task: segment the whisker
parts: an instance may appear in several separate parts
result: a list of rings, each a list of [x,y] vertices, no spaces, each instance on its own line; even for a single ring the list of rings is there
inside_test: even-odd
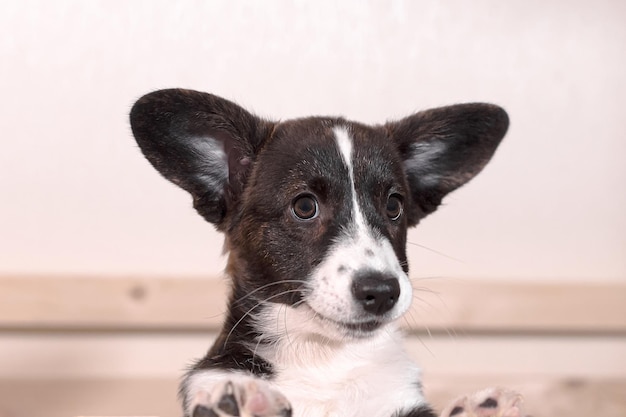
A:
[[[403,318],[406,323],[409,330],[416,330],[417,326],[419,326],[411,308],[403,315]],[[409,320],[409,316],[411,320],[410,322]]]
[[[431,308],[432,309],[437,310],[437,308],[431,302],[417,294],[413,294],[413,300],[419,301],[419,303],[415,305],[423,307],[427,306]],[[436,293],[435,293],[430,293],[438,296],[440,295]],[[439,298],[440,301],[442,301],[442,298]]]
[[[440,280],[444,280],[449,279],[448,277],[440,276],[419,276],[415,277],[411,277],[411,280],[414,281],[425,281]]]
[[[257,351],[263,339],[262,337],[259,337],[252,354],[252,361],[254,364],[254,360],[256,357]]]
[[[286,322],[286,315],[287,311],[285,308],[284,320],[285,318],[284,329],[285,329],[284,333],[287,340],[287,344],[285,345],[285,349],[294,351],[297,354],[293,349],[296,339],[293,339],[289,333],[289,328]],[[308,318],[302,323],[306,323],[316,319],[318,315],[318,313],[312,310],[313,315]],[[293,304],[293,307],[297,307],[303,304],[305,304],[305,300],[301,300]]]
[[[411,314],[411,312],[409,309],[402,317],[403,320],[406,324],[408,329],[411,330],[413,329],[413,327],[411,323],[406,316]],[[414,319],[413,317],[410,318]]]
[[[291,346],[292,342],[290,338],[289,329],[287,325],[287,310],[286,306],[282,306],[284,307],[283,312],[283,323],[285,336],[287,340],[288,344],[288,346]],[[280,313],[280,309],[278,314],[277,319],[278,320]]]
[[[427,351],[432,357],[436,357],[433,352],[427,345],[419,334],[416,334],[415,336],[419,341],[420,343]]]
[[[257,288],[236,300],[233,301],[234,304],[239,303],[247,298],[252,295],[266,288],[276,285],[288,283],[295,283],[306,284],[306,281],[302,280],[279,280],[281,281],[277,281],[269,283]]]
[[[238,325],[257,308],[270,300],[289,293],[296,293],[300,292],[300,289],[289,289],[291,290],[286,290],[279,293],[273,295],[263,300],[261,300],[255,305],[246,311],[242,316],[231,328],[224,341],[224,345],[226,345],[230,337]]]
[[[419,332],[425,330],[430,339],[433,339],[433,336],[429,326],[427,325],[420,324],[413,314],[415,313],[414,309],[409,309],[403,318],[407,324],[409,330],[415,332]],[[410,323],[407,317],[409,315],[413,323],[413,324]],[[414,296],[415,299],[421,300],[418,296]]]
[[[428,247],[414,242],[408,241],[407,242],[408,244],[419,247],[446,258],[460,263],[466,263],[466,262],[460,259],[451,256],[444,253]]]
[[[451,317],[452,313],[450,310],[441,293],[425,287],[413,287],[414,291],[413,299],[420,301],[416,305],[423,308],[426,306],[437,311],[442,311],[430,302],[416,294],[419,292],[426,293],[434,295],[444,308],[445,313]],[[455,329],[451,329],[446,326],[441,326],[445,331],[449,337],[454,338],[458,337]],[[430,329],[426,328],[430,337],[432,336]],[[432,279],[430,278],[423,278],[426,279]]]

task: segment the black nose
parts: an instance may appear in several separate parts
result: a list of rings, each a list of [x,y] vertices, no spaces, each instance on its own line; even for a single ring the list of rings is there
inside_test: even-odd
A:
[[[361,304],[364,310],[375,315],[381,315],[391,310],[396,303],[400,294],[400,288],[398,280],[394,277],[378,273],[369,272],[369,273],[357,276],[352,285],[352,292],[357,302]]]

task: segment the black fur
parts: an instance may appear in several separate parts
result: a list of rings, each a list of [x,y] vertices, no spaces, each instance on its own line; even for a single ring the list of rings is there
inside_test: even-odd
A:
[[[208,94],[190,90],[173,89],[158,91],[145,95],[134,104],[130,116],[133,133],[144,155],[162,175],[189,192],[193,196],[194,206],[203,217],[220,229],[226,214],[234,210],[245,184],[250,164],[249,158],[253,157],[272,129],[272,124],[262,121],[230,101]],[[209,138],[219,141],[227,154],[228,174],[227,180],[216,178],[217,174],[211,171],[211,164],[202,153],[202,146],[210,147]],[[211,184],[213,179],[218,186]]]
[[[414,225],[425,215],[432,213],[440,204],[444,196],[464,184],[480,172],[493,155],[498,145],[508,129],[509,122],[507,113],[498,106],[482,103],[472,103],[439,108],[417,113],[399,121],[385,124],[388,134],[395,139],[403,159],[409,162],[440,146],[445,148],[438,154],[434,154],[427,164],[416,166],[407,163],[407,174],[411,189],[412,196],[420,211],[414,213],[409,223],[410,226]],[[430,176],[440,177],[434,185],[423,179]]]
[[[400,413],[393,417],[438,417],[435,413],[431,408],[427,407],[421,407],[418,409],[412,410],[408,412],[404,413]]]

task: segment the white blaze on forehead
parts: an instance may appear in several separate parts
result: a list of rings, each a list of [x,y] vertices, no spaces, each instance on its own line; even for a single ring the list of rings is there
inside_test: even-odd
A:
[[[347,130],[342,127],[335,127],[333,130],[340,153],[348,170],[350,181],[354,223],[357,228],[362,230],[366,227],[364,218],[361,212],[357,199],[355,184],[353,161],[353,143]]]
[[[335,127],[333,130],[339,150],[350,173],[350,176],[353,177],[352,154],[352,146],[353,148],[352,140],[349,135],[346,129],[342,127]]]

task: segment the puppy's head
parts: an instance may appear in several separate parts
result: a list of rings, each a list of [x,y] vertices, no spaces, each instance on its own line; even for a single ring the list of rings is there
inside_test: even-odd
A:
[[[293,311],[307,331],[337,337],[358,337],[370,334],[408,310],[412,298],[405,247],[407,230],[437,208],[444,196],[473,178],[490,159],[508,127],[508,117],[501,108],[486,104],[463,104],[420,112],[399,121],[371,127],[338,118],[308,118],[276,123],[260,119],[233,103],[209,94],[186,90],[162,90],[144,96],[132,107],[131,118],[133,133],[145,156],[165,177],[189,192],[199,213],[225,234],[229,257],[228,269],[233,279],[232,308],[245,312],[255,308],[266,314],[281,308]]]

